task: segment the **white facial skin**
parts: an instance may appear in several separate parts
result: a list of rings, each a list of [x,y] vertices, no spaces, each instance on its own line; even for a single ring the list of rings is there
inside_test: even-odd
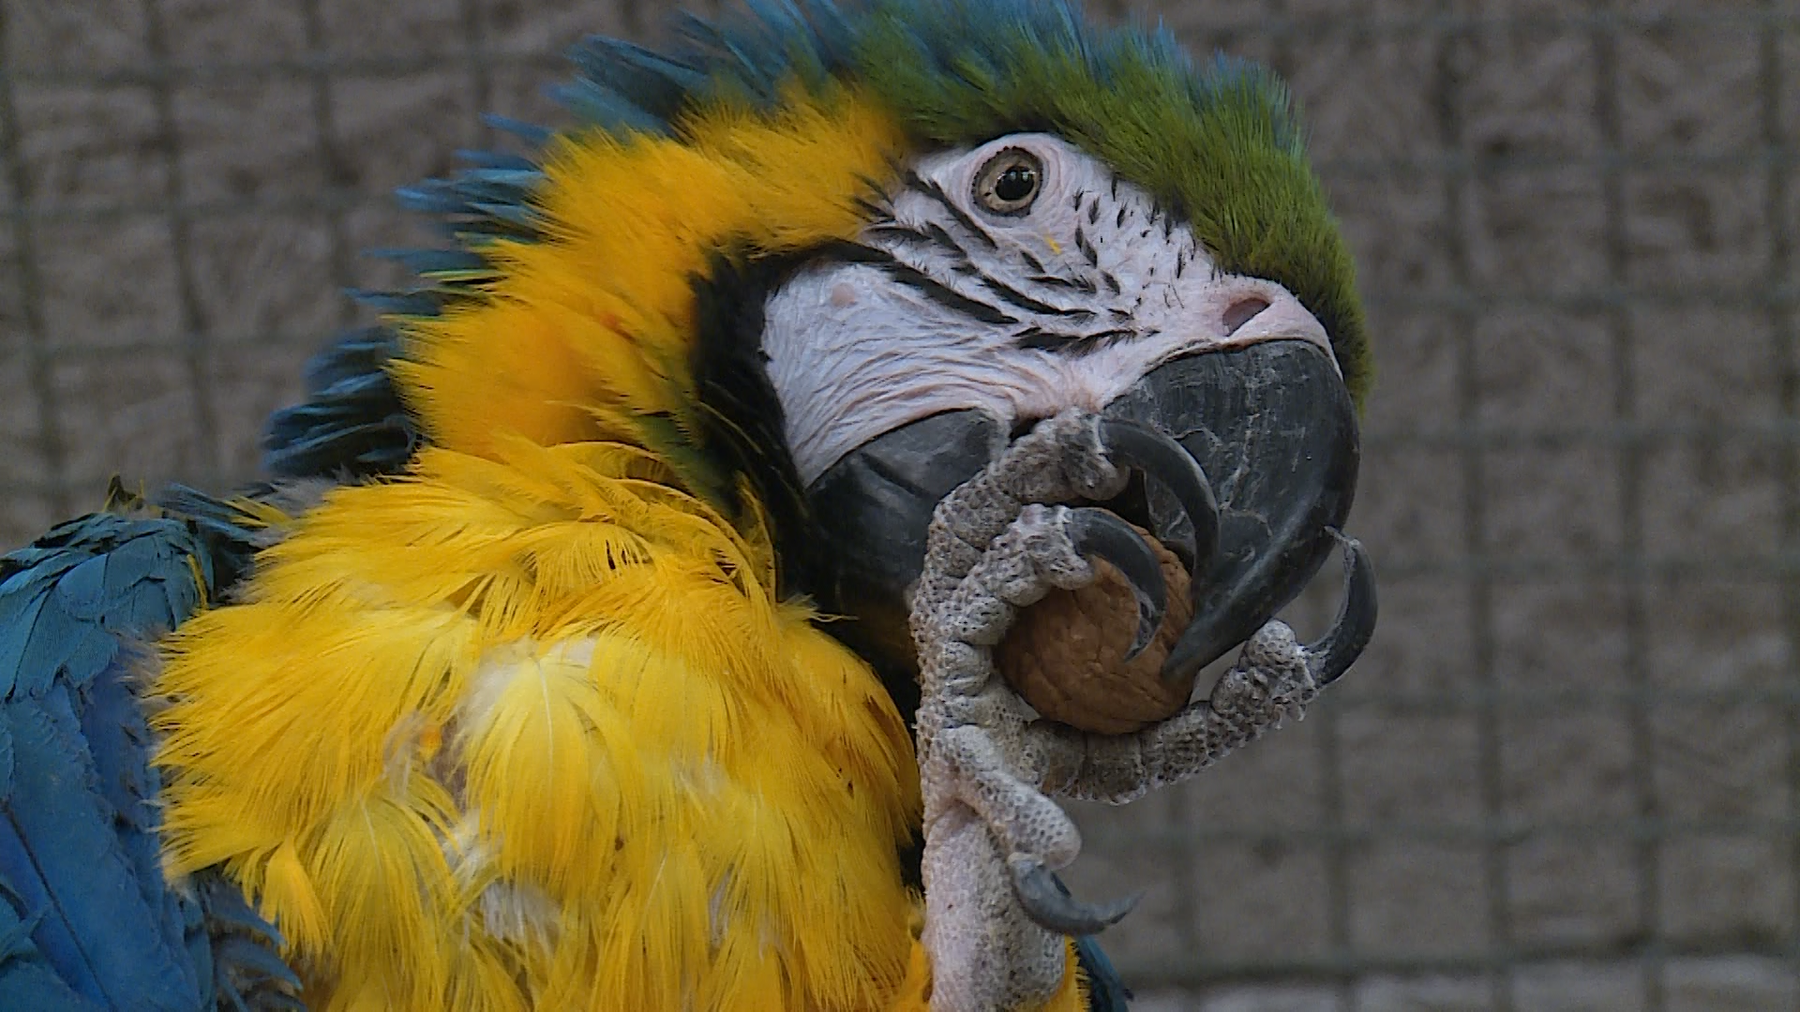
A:
[[[1188,229],[1138,187],[1118,179],[1105,164],[1050,134],[1015,134],[969,149],[942,152],[921,159],[888,200],[891,216],[865,227],[856,260],[826,262],[804,269],[769,299],[763,340],[771,378],[785,410],[788,440],[802,480],[809,484],[852,448],[909,422],[947,410],[981,409],[1010,427],[1073,406],[1098,411],[1163,362],[1190,353],[1284,339],[1309,340],[1331,353],[1324,327],[1284,287],[1266,280],[1219,273]],[[1025,167],[998,183],[1001,168]]]

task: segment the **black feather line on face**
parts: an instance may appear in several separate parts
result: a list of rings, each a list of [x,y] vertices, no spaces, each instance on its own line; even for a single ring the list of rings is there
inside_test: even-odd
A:
[[[928,222],[921,228],[889,220],[875,223],[867,227],[866,234],[872,238],[881,238],[891,240],[903,246],[940,250],[960,262],[967,260],[967,253],[943,227],[933,222]]]
[[[999,249],[998,243],[991,234],[949,197],[940,184],[909,171],[904,180],[906,187],[929,197],[941,205],[961,227],[967,231],[989,249]]]
[[[1078,357],[1094,353],[1119,342],[1135,339],[1139,336],[1136,331],[1124,328],[1116,328],[1090,333],[1060,333],[1033,326],[1014,334],[1015,346],[1022,349],[1047,351],[1070,357]]]
[[[952,235],[940,225],[935,222],[927,221],[924,226],[926,232],[942,247],[950,251],[959,258],[967,258],[967,252],[958,245]]]
[[[736,496],[737,480],[746,479],[768,517],[777,561],[777,594],[785,599],[808,594],[821,583],[825,561],[824,546],[813,522],[801,478],[786,443],[784,411],[769,376],[762,344],[767,297],[795,271],[804,258],[784,257],[750,260],[715,254],[706,275],[692,275],[697,333],[690,360],[702,418],[701,444],[706,454],[731,480],[727,507],[737,521],[745,508]]]
[[[1047,274],[1034,274],[1025,279],[1040,286],[1079,291],[1089,295],[1096,294],[1097,288],[1092,281],[1085,279],[1079,279]]]
[[[1016,307],[1036,314],[1064,316],[1093,315],[1087,310],[1073,310],[1053,305],[1031,297],[987,274],[976,272],[984,288],[1002,300]]]
[[[1083,228],[1078,224],[1075,231],[1075,245],[1092,267],[1099,268],[1099,259],[1095,248],[1088,239]]]
[[[879,268],[894,281],[909,286],[928,298],[957,313],[985,323],[1002,326],[1017,323],[1015,318],[996,307],[980,301],[947,286],[914,267],[899,260],[889,251],[855,242],[841,241],[822,245],[814,254],[843,262],[868,264]]]

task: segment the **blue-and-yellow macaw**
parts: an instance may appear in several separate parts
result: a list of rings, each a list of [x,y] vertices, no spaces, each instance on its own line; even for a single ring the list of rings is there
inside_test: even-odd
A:
[[[1369,353],[1350,263],[1277,80],[1247,64],[1191,62],[1165,33],[1091,29],[1072,0],[877,0],[846,10],[826,0],[765,0],[722,26],[691,19],[669,54],[605,39],[581,45],[564,99],[580,126],[554,134],[510,123],[533,153],[478,156],[456,176],[402,194],[449,225],[448,249],[398,253],[422,279],[414,290],[375,296],[384,324],[343,338],[316,362],[308,400],[273,417],[266,484],[222,500],[183,488],[64,524],[0,564],[0,1000],[7,1009],[204,1008],[981,1010],[1123,1008],[1123,990],[1086,936],[1124,912],[1073,900],[1053,878],[1080,844],[1052,795],[1125,799],[1188,774],[1301,706],[1352,662],[1374,623],[1373,581],[1361,549],[1341,536],[1359,459],[1354,405],[1369,381]],[[1020,609],[1113,563],[1141,603],[1140,647],[1168,604],[1162,569],[1126,520],[1154,533],[1192,573],[1194,613],[1164,668],[1182,677],[1245,644],[1210,696],[1138,732],[1104,736],[1040,718],[993,670],[992,651]],[[1309,646],[1272,618],[1342,543],[1346,600],[1333,631]]]

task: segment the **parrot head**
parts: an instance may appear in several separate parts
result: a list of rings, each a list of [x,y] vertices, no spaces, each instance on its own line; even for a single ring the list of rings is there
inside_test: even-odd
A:
[[[1099,158],[1053,133],[1019,132],[920,158],[855,247],[805,267],[767,301],[763,346],[771,379],[786,411],[786,438],[819,525],[841,549],[830,589],[842,609],[864,619],[849,635],[866,654],[906,656],[905,590],[916,577],[934,505],[1035,422],[1073,407],[1131,424],[1121,446],[1135,474],[1124,493],[1100,506],[1155,533],[1189,567],[1199,606],[1167,664],[1170,675],[1209,663],[1249,636],[1312,578],[1351,506],[1359,455],[1353,400],[1324,322],[1278,279],[1227,269],[1187,221]],[[1159,582],[1154,571],[1127,570],[1136,581]]]
[[[827,0],[765,1],[734,21],[686,21],[671,53],[597,39],[575,51],[579,77],[560,94],[582,125],[557,135],[514,127],[541,148],[533,157],[485,156],[459,175],[404,192],[409,204],[450,220],[456,248],[404,254],[425,280],[416,290],[378,297],[391,321],[322,359],[309,402],[275,416],[267,461],[278,475],[398,471],[421,440],[480,455],[502,452],[505,442],[613,441],[649,451],[648,471],[703,498],[761,541],[782,594],[815,599],[834,633],[877,667],[904,711],[917,702],[907,605],[936,503],[1039,421],[1073,408],[1102,416],[1133,478],[1102,510],[1154,532],[1190,569],[1196,609],[1165,670],[1190,673],[1243,642],[1301,590],[1329,554],[1352,502],[1360,455],[1355,409],[1370,380],[1368,341],[1349,254],[1308,163],[1286,91],[1269,72],[1230,60],[1192,61],[1166,31],[1095,30],[1071,0],[879,0],[842,10]],[[1161,573],[1121,564],[1147,601],[1160,601]]]

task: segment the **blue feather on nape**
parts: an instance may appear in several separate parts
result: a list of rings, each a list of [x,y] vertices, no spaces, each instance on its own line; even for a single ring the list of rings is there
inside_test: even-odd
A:
[[[538,147],[549,141],[554,134],[553,130],[542,126],[502,115],[489,113],[483,115],[482,120],[487,126],[519,139],[532,148]]]
[[[308,401],[272,414],[264,438],[264,468],[272,475],[285,478],[344,477],[397,471],[410,458],[420,438],[386,372],[387,362],[399,354],[398,337],[390,329],[374,327],[348,333],[313,359],[307,371]]]

